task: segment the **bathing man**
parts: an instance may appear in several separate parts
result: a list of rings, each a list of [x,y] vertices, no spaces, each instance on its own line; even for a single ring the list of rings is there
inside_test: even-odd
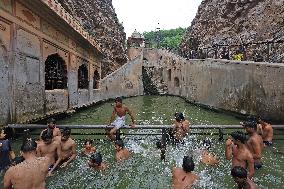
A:
[[[273,142],[272,143],[273,135],[273,129],[271,125],[271,124],[265,122],[261,119],[260,118],[257,120],[258,128],[260,128],[260,133],[262,137],[264,145],[267,146],[272,146]]]
[[[189,189],[194,183],[194,182],[198,180],[200,178],[195,174],[191,172],[194,170],[195,165],[191,156],[185,156],[184,155],[182,168],[174,167],[172,170],[172,189]]]
[[[128,148],[127,150],[124,146],[124,144],[122,140],[116,140],[115,143],[115,147],[116,153],[115,158],[117,162],[125,160],[129,158],[130,154],[128,150]]]
[[[61,134],[60,129],[56,127],[56,123],[55,119],[51,118],[50,117],[47,121],[47,128],[42,131],[40,135],[40,140],[41,138],[42,132],[48,129],[52,130],[53,134],[53,137],[60,136],[61,136]]]
[[[85,139],[84,146],[84,147],[81,151],[81,155],[85,156],[83,155],[87,156],[91,155],[91,154],[96,152],[96,149],[93,145],[92,147],[93,141],[89,139],[88,139],[86,141]]]
[[[245,143],[246,143],[246,137],[244,133],[240,131],[236,131],[232,133],[231,132],[232,140],[231,138],[227,139],[226,144],[225,151],[225,155],[227,160],[231,160],[232,158],[232,167],[239,166],[240,166],[246,169],[248,168],[249,173],[247,177],[252,178],[254,174],[254,161],[253,157],[251,153],[247,147]]]
[[[204,140],[203,141],[203,149],[201,151],[201,162],[206,165],[217,165],[219,162],[216,156],[215,156],[209,152],[209,151],[211,147],[211,141],[207,139],[206,139]]]
[[[190,124],[188,120],[185,119],[183,114],[179,112],[177,113],[175,113],[175,121],[174,126],[172,132],[172,133],[174,137],[174,142],[177,143],[182,142],[184,138],[187,134],[189,130],[189,124]]]
[[[232,168],[231,173],[232,176],[234,180],[238,186],[238,189],[258,189],[258,188],[254,182],[247,177],[247,173],[246,169],[240,166],[236,166]]]
[[[75,141],[71,138],[70,137],[71,133],[71,129],[67,127],[65,127],[62,132],[62,135],[55,138],[56,141],[60,142],[61,148],[61,155],[62,163],[61,167],[66,167],[69,163],[75,159],[77,154],[76,151],[76,145]]]
[[[48,157],[50,161],[50,165],[51,165],[49,168],[48,176],[51,176],[53,171],[55,170],[61,161],[61,147],[59,142],[54,140],[53,139],[53,134],[52,130],[48,129],[47,129],[43,131],[41,136],[42,142],[39,143],[37,147],[37,156],[40,157]]]
[[[102,161],[102,155],[99,153],[94,153],[96,154],[92,154],[90,158],[90,162],[89,160],[88,164],[90,167],[95,169],[96,170],[103,170],[107,169],[107,164]]]
[[[34,140],[28,139],[21,147],[21,151],[25,161],[9,168],[4,177],[4,189],[44,189],[45,187],[45,179],[48,173],[48,169],[50,165],[50,161],[48,157],[36,157],[36,152],[37,144]]]
[[[243,122],[242,124],[244,128],[249,135],[250,136],[247,142],[246,143],[247,146],[253,156],[254,162],[254,168],[257,169],[261,168],[262,167],[261,156],[262,156],[261,154],[264,147],[263,140],[261,136],[257,133],[257,123],[254,121],[245,121],[247,122]]]
[[[117,139],[116,138],[115,135],[117,130],[124,126],[125,124],[125,117],[127,113],[130,115],[132,122],[132,123],[131,127],[135,127],[135,122],[134,117],[132,113],[129,109],[129,108],[123,105],[122,103],[122,99],[121,97],[117,97],[115,100],[114,111],[113,109],[112,115],[110,120],[109,125],[113,125],[115,127],[111,129],[109,135],[110,133],[109,137],[113,140]],[[117,116],[116,120],[115,117],[115,116]]]

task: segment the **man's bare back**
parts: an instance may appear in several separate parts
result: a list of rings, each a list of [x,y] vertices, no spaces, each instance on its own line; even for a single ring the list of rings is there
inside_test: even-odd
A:
[[[130,155],[129,151],[125,148],[123,149],[122,149],[116,153],[116,161],[120,161],[128,159],[130,156]]]
[[[56,141],[52,141],[52,143],[47,145],[48,144],[43,143],[43,142],[38,145],[37,152],[38,156],[43,157],[47,156],[48,157],[50,158],[51,164],[54,164],[56,160],[55,159],[61,155],[61,148],[60,144]]]
[[[198,180],[198,176],[196,174],[192,173],[187,173],[181,168],[174,167],[172,171],[172,180],[173,178],[172,184],[172,188],[175,189],[187,189],[191,188],[191,187],[194,183],[194,182]]]

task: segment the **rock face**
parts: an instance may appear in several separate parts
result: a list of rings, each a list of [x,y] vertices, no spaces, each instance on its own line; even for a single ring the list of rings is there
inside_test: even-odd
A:
[[[118,19],[112,4],[112,0],[58,0],[65,9],[77,19],[88,32],[94,36],[98,43],[101,47],[105,56],[104,58],[104,62],[102,62],[102,77],[103,77],[112,72],[118,68],[122,65],[127,62],[127,58],[125,50],[125,46],[126,36],[124,29],[121,23],[119,23]]]
[[[284,0],[203,0],[199,7],[198,12],[190,27],[189,27],[180,47],[181,54],[185,57],[194,56],[193,58],[200,56],[215,57],[219,58],[223,51],[230,51],[230,58],[239,50],[243,51],[246,60],[253,60],[257,54],[263,57],[263,61],[276,62],[284,62],[284,51],[283,47],[284,35]]]

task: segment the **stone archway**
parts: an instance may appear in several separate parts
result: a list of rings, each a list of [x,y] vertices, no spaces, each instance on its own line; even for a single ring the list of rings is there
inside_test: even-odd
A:
[[[89,87],[88,72],[88,70],[86,64],[81,64],[83,65],[79,66],[78,73],[78,89],[88,89]]]
[[[174,86],[176,87],[180,87],[180,82],[178,77],[175,77],[174,80]]]
[[[96,70],[94,71],[93,84],[93,89],[99,89],[100,75],[98,71]]]

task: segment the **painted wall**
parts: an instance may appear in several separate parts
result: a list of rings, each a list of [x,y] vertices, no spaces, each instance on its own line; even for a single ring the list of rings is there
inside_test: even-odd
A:
[[[156,72],[160,72],[162,79],[167,85],[166,93],[184,97],[188,100],[196,103],[206,105],[217,109],[221,109],[235,112],[245,114],[259,115],[272,120],[279,121],[284,121],[284,64],[268,63],[242,62],[223,60],[208,59],[204,60],[186,60],[178,56],[166,51],[151,49],[145,49],[143,59],[145,60],[143,66],[155,66]],[[161,63],[163,68],[161,70]]]

